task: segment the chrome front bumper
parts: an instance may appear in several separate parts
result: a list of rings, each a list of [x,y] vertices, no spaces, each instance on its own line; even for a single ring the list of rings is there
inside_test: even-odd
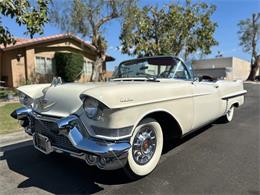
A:
[[[47,140],[48,136],[44,136],[48,142],[48,150],[46,151],[41,150],[37,145],[35,141],[35,137],[37,133],[37,129],[35,129],[31,119],[40,120],[36,114],[32,110],[28,108],[23,107],[14,111],[11,115],[12,117],[21,121],[21,125],[24,127],[26,132],[34,137],[34,147],[46,154],[48,154],[52,152],[67,153],[73,156],[84,160],[90,165],[96,165],[98,168],[106,170],[112,170],[124,167],[127,161],[128,151],[131,146],[128,140],[123,140],[114,142],[98,139],[93,138],[89,136],[83,135],[82,131],[82,127],[80,119],[75,115],[71,115],[65,118],[55,120],[58,129],[57,134],[67,137],[71,143],[77,150],[77,152],[55,146],[52,146],[51,141]],[[47,117],[46,116],[45,121]]]

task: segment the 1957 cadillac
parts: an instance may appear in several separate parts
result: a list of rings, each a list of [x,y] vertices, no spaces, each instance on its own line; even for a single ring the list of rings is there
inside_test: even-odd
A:
[[[19,120],[26,133],[32,135],[35,148],[46,154],[53,152],[66,153],[84,160],[90,165],[96,165],[99,169],[112,170],[124,167],[134,176],[143,176],[151,173],[159,162],[164,142],[170,138],[180,138],[190,132],[208,124],[219,118],[225,122],[232,121],[234,109],[244,104],[244,96],[246,92],[241,81],[219,81],[206,77],[194,78],[184,63],[180,58],[167,56],[141,58],[122,62],[118,67],[111,82],[101,83],[63,83],[56,79],[52,84],[40,84],[23,86],[18,88],[20,94],[20,102],[25,106],[14,111],[10,116]]]

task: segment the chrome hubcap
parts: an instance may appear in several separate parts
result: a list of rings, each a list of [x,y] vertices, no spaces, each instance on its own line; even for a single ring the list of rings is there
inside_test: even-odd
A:
[[[143,165],[149,162],[153,155],[155,151],[156,147],[156,136],[153,128],[151,127],[142,127],[136,135],[133,142],[132,150],[132,154],[134,159],[137,164]]]

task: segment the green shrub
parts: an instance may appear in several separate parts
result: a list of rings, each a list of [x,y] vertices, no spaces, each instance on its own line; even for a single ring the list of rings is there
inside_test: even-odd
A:
[[[8,97],[8,93],[5,91],[0,91],[0,99],[6,99]]]
[[[20,79],[20,84],[21,86],[25,85],[29,85],[34,84],[33,81],[29,80],[22,79],[21,81]]]
[[[4,90],[0,90],[0,99],[7,99],[9,95],[10,96],[17,96],[18,94],[17,90],[13,89],[14,90],[8,89],[2,89]]]
[[[79,54],[75,53],[68,53],[56,52],[54,58],[55,58],[56,70],[56,76],[58,76],[62,78],[65,82],[72,82],[80,78],[81,72],[83,68],[84,60],[83,56]]]

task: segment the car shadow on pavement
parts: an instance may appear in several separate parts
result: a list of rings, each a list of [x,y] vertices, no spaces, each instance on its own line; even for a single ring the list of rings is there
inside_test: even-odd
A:
[[[14,188],[24,188],[35,187],[54,194],[88,194],[98,192],[104,190],[103,185],[116,185],[128,183],[135,181],[127,176],[124,169],[112,171],[102,171],[95,167],[88,166],[83,160],[72,158],[67,155],[54,153],[49,155],[45,155],[38,151],[30,143],[25,146],[9,146],[13,149],[7,149],[9,150],[2,149],[3,156],[0,157],[0,161],[6,161],[8,168],[12,171],[28,178],[18,184],[14,183]],[[212,125],[208,125],[208,126],[193,132],[181,139],[168,143],[164,149],[163,153],[166,153],[176,147],[205,131],[209,129]]]
[[[88,194],[98,192],[103,190],[103,187],[98,184],[108,185],[128,183],[132,181],[127,176],[122,169],[114,171],[102,171],[95,167],[88,166],[85,161],[71,157],[67,155],[54,153],[49,155],[45,155],[37,151],[31,144],[26,146],[17,148],[10,150],[1,149],[3,154],[0,158],[0,161],[5,160],[9,169],[28,178],[20,183],[18,184],[14,183],[14,188],[21,188],[36,187],[48,192],[56,194]]]
[[[201,128],[194,131],[189,132],[189,133],[181,138],[178,138],[166,140],[166,144],[164,144],[163,151],[162,153],[164,154],[175,148],[184,143],[188,141],[194,137],[200,134],[209,129],[215,124],[217,124],[217,121],[216,121],[211,124],[205,126]]]

